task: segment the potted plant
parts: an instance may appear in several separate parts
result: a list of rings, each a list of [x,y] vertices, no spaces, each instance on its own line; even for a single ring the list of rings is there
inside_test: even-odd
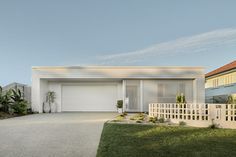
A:
[[[185,97],[183,93],[179,94],[177,94],[176,97],[176,103],[182,103],[182,104],[186,103]]]
[[[186,103],[185,95],[183,93],[179,94],[179,92],[176,96],[176,103],[179,104],[179,107],[182,108],[184,103],[185,105]]]
[[[116,104],[118,111],[118,113],[123,113],[123,100],[118,100],[117,102],[117,106]]]
[[[43,107],[44,113],[47,113],[56,112],[56,107],[55,100],[56,96],[55,98],[55,92],[53,91],[49,91],[48,93],[47,91],[46,98],[46,102],[43,103]]]

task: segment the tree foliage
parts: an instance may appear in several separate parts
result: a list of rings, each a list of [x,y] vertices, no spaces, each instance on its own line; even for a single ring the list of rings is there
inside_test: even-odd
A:
[[[27,113],[27,108],[28,102],[22,97],[22,93],[19,89],[17,90],[11,89],[5,92],[3,92],[3,90],[1,86],[0,87],[0,110],[7,113],[25,114]]]

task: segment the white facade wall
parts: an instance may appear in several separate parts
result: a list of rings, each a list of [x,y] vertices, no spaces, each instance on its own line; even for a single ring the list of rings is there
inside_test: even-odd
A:
[[[118,85],[118,99],[122,99],[125,100],[125,80],[144,80],[140,82],[140,90],[141,88],[140,98],[141,104],[142,106],[144,101],[142,96],[147,95],[143,86],[148,84],[144,83],[148,80],[159,80],[157,79],[166,80],[192,80],[193,86],[193,103],[204,103],[205,98],[204,77],[204,68],[200,67],[137,67],[110,67],[102,66],[104,67],[94,66],[92,67],[32,67],[32,110],[38,112],[42,112],[42,105],[45,100],[47,91],[55,91],[57,96],[56,101],[57,107],[57,111],[61,113],[61,94],[62,90],[61,88],[63,84],[68,83],[91,82],[116,82],[120,82]],[[142,111],[147,110],[147,107],[141,106]]]
[[[42,93],[41,97],[45,96],[47,92],[48,91],[54,91],[56,94],[56,98],[55,100],[57,112],[61,112],[62,110],[62,90],[63,86],[71,86],[75,85],[75,86],[85,83],[84,81],[69,82],[53,81],[48,81],[48,88],[46,88],[47,90],[45,93]],[[122,96],[122,83],[120,82],[115,82],[117,81],[113,82],[113,85],[114,83],[117,87],[117,99],[123,99]],[[112,82],[100,82],[100,81],[95,84],[97,84],[101,83],[104,84],[108,84],[108,85],[112,83]],[[95,102],[96,104],[96,100],[94,100]],[[45,102],[45,99],[44,100]]]

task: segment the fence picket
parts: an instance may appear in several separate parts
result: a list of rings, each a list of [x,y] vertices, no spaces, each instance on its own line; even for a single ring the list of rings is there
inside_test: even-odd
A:
[[[186,123],[191,126],[204,127],[209,126],[213,122],[219,125],[220,127],[225,128],[235,128],[236,130],[236,104],[210,104],[200,103],[196,104],[192,103],[181,104],[171,103],[152,103],[150,104],[149,105],[149,116],[152,117],[163,118],[169,121],[174,123],[178,123],[181,121],[187,122]]]

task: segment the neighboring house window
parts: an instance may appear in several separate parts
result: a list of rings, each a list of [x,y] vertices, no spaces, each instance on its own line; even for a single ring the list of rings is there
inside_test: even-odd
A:
[[[219,84],[217,83],[219,83],[218,79],[219,78],[213,80],[213,87],[217,87]]]
[[[233,82],[233,77],[230,73],[230,75],[226,75],[225,80],[225,85],[230,84],[234,83]]]

